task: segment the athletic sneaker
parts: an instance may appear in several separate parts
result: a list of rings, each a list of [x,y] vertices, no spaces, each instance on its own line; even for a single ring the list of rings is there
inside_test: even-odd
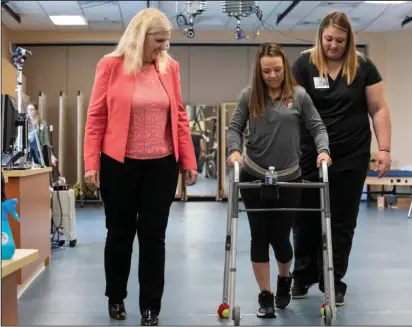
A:
[[[345,299],[345,295],[341,292],[343,291],[335,289],[335,303],[336,307],[340,307],[344,305]],[[319,290],[323,293],[325,292],[324,287],[322,284],[319,284]]]
[[[278,276],[277,284],[277,288],[275,301],[276,307],[280,309],[284,309],[288,307],[291,302],[292,298],[292,291],[291,293],[292,285],[292,276],[291,273],[289,277],[284,277]]]
[[[309,284],[303,283],[302,283],[298,280],[295,279],[293,284],[292,291],[292,295],[293,299],[302,299],[306,297],[310,288],[311,287],[315,284],[311,283]]]
[[[338,308],[339,307],[344,305],[344,301],[345,297],[341,292],[336,292],[335,295],[335,304]]]
[[[258,299],[260,307],[257,312],[257,317],[262,318],[274,318],[276,317],[275,313],[274,300],[274,294],[269,291],[265,290],[264,289],[259,295]]]

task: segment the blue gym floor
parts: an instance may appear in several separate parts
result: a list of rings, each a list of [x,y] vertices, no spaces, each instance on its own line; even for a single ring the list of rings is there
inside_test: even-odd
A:
[[[137,260],[138,244],[136,240],[133,267],[129,282],[129,296],[126,301],[128,317],[124,322],[110,321],[107,312],[107,300],[104,296],[104,280],[103,255],[105,232],[103,209],[91,207],[77,210],[77,234],[78,242],[76,248],[58,248],[53,250],[51,264],[25,292],[19,300],[19,325],[137,325],[141,322],[138,310]],[[374,203],[369,208],[362,202],[348,274],[346,278],[349,287],[344,307],[338,309],[337,325],[410,325],[412,321],[412,309],[410,297],[412,293],[412,219],[407,219],[407,210],[377,210]],[[160,325],[220,325],[233,324],[233,320],[221,322],[216,318],[216,309],[222,300],[224,256],[224,244],[226,228],[226,203],[208,202],[175,202],[172,207],[167,238],[167,264],[166,283]],[[316,285],[311,289],[308,298],[301,300],[294,300],[287,310],[277,311],[277,319],[261,320],[255,316],[258,291],[249,260],[249,231],[245,214],[241,214],[238,237],[238,263],[236,303],[241,307],[242,325],[322,325],[319,312],[323,298]],[[275,289],[277,271],[273,270],[272,284]]]

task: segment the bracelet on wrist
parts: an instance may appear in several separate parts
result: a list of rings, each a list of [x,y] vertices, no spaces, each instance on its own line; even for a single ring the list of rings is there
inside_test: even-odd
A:
[[[390,151],[391,150],[381,149],[378,151],[385,152],[391,153],[390,152]]]

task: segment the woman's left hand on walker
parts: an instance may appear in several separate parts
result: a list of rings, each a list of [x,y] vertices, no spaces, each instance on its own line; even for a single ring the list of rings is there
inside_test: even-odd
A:
[[[320,167],[323,160],[324,161],[326,162],[328,167],[332,164],[332,160],[329,155],[325,152],[323,152],[319,154],[317,158],[317,167]]]

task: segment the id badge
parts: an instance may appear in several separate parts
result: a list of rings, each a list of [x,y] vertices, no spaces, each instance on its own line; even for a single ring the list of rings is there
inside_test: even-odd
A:
[[[314,77],[314,85],[315,89],[328,89],[329,87],[328,79],[327,78],[319,77]]]

